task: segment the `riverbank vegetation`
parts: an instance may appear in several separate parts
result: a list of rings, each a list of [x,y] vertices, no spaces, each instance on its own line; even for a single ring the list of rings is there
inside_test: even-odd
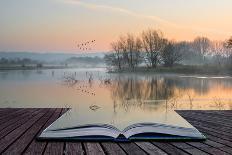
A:
[[[225,41],[217,41],[211,40],[206,37],[197,37],[192,41],[177,41],[169,40],[165,38],[162,32],[157,30],[150,29],[143,31],[138,37],[132,34],[128,34],[124,36],[119,37],[119,39],[111,43],[112,51],[106,54],[104,58],[109,71],[113,72],[144,71],[162,72],[189,73],[210,73],[214,74],[219,72],[222,73],[231,74],[232,66],[232,37]]]
[[[96,57],[70,57],[70,58],[58,61],[43,61],[27,58],[8,58],[0,57],[0,70],[25,70],[44,69],[61,69],[66,68],[83,67],[87,68],[98,67],[105,67],[105,65],[103,59],[103,58],[95,56]]]

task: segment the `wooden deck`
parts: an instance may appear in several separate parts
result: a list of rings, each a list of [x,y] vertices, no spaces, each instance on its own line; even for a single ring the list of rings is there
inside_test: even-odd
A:
[[[176,111],[199,130],[207,136],[207,141],[201,142],[161,142],[149,141],[143,142],[123,143],[101,142],[102,143],[93,142],[39,142],[35,139],[38,134],[67,110],[65,109],[17,109],[5,108],[0,110],[0,154],[52,154],[57,155],[70,154],[95,154],[99,155],[104,154],[136,154],[140,155],[147,154],[155,154],[159,155],[174,154],[192,154],[203,155],[210,154],[214,155],[227,154],[232,154],[232,111]]]

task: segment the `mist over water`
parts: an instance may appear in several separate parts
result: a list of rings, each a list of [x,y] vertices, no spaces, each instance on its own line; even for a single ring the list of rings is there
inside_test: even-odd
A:
[[[78,110],[80,115],[87,112],[94,113],[103,112],[112,114],[126,113],[134,110],[138,110],[142,113],[160,110],[192,109],[211,110],[213,109],[222,110],[232,109],[232,77],[228,76],[206,76],[174,74],[141,74],[135,73],[131,74],[110,74],[106,72],[105,68],[100,68],[82,69],[77,69],[38,70],[12,71],[0,71],[0,107],[69,107]]]

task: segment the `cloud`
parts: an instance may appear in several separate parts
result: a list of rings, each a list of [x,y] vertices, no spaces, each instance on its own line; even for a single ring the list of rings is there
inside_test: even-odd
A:
[[[131,11],[127,9],[117,7],[113,7],[108,5],[104,5],[98,4],[89,3],[79,0],[63,0],[63,2],[76,5],[82,6],[86,8],[88,8],[94,10],[102,10],[102,9],[113,12],[117,12],[122,13],[135,17],[140,18],[153,20],[157,22],[162,23],[175,27],[179,27],[180,26],[173,23],[163,19],[157,16],[153,16],[145,15],[140,14],[133,11]]]
[[[152,15],[146,15],[138,13],[135,12],[127,9],[116,7],[111,6],[107,5],[98,4],[85,2],[81,0],[62,0],[62,2],[70,4],[77,5],[90,9],[95,10],[106,10],[112,12],[116,12],[125,14],[138,18],[147,19],[152,20],[158,23],[166,25],[166,26],[178,29],[182,29],[189,30],[196,32],[205,33],[213,33],[223,35],[228,35],[229,32],[224,32],[226,31],[210,28],[205,28],[194,26],[186,26],[174,23],[160,17]]]

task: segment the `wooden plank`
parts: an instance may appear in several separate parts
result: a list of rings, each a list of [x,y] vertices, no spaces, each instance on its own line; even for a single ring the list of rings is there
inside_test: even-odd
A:
[[[190,118],[194,119],[203,120],[205,121],[217,123],[222,125],[229,126],[230,128],[231,124],[231,121],[223,119],[216,118],[214,117],[210,117],[206,115],[199,114],[193,113],[179,113],[184,117]]]
[[[64,152],[65,155],[84,155],[84,151],[82,147],[82,144],[79,142],[66,142],[66,144]]]
[[[225,128],[221,126],[221,129],[220,126],[218,124],[212,125],[206,122],[201,122],[200,120],[198,121],[190,119],[191,120],[187,120],[190,122],[195,126],[200,126],[202,128],[209,130],[209,131],[218,132],[222,133],[224,135],[228,135],[229,137],[232,136],[231,129],[232,131],[232,129]]]
[[[45,148],[47,144],[47,142],[45,141],[37,141],[35,137],[33,140],[26,150],[24,154],[28,154],[32,155],[37,154],[41,154],[43,153]],[[55,113],[54,113],[43,127],[36,136],[40,135],[42,131],[46,128],[52,123],[60,116],[62,109],[58,108],[60,109],[56,109]]]
[[[213,147],[215,148],[219,148],[218,149],[228,153],[232,153],[232,148],[224,145],[220,143],[215,142],[215,141],[208,140],[204,142],[203,143]]]
[[[64,143],[62,142],[50,142],[47,144],[46,151],[45,149],[44,155],[63,155],[64,149]]]
[[[27,116],[26,114],[26,117],[20,118],[18,121],[16,118],[17,121],[11,124],[0,131],[0,139],[1,139],[8,134],[13,131],[17,128],[19,127],[35,116],[41,112],[42,110],[40,109],[35,111],[31,113],[30,112]],[[11,121],[8,122],[11,123]]]
[[[23,108],[0,108],[0,113],[4,112],[5,114],[5,112],[14,111],[21,109]]]
[[[48,142],[47,146],[46,146],[44,154],[63,154],[64,150],[65,144],[64,142],[60,142],[56,141],[58,142]],[[67,111],[67,109],[62,109],[61,115]]]
[[[212,110],[204,110],[200,111],[208,114],[212,113],[210,114],[215,114],[221,116],[223,116],[226,117],[224,116],[228,117],[226,116],[231,117],[232,115],[232,110],[214,110],[216,111]]]
[[[135,155],[145,155],[146,153],[139,147],[134,143],[119,143],[119,144],[127,154],[132,155],[132,154]]]
[[[213,147],[218,148],[225,146],[226,145],[224,145],[220,143],[214,142],[216,141],[208,140],[208,139],[202,143],[209,145]]]
[[[210,125],[206,122],[200,121],[199,119],[199,121],[195,119],[196,120],[188,119],[190,118],[186,118],[184,119],[188,120],[189,123],[192,123],[192,125],[198,128],[207,129],[208,131],[212,131],[217,133],[218,131],[219,133],[219,130],[221,135],[222,133],[226,135],[230,134],[229,135],[230,137],[231,133],[232,132],[225,130],[227,129],[223,128],[225,127],[219,124],[213,125],[215,126]],[[204,126],[199,123],[203,123],[205,124]],[[220,127],[222,130],[222,132],[221,130],[220,132]]]
[[[220,129],[223,130],[223,127],[222,126],[215,123],[215,125],[214,126],[210,125],[206,122],[202,123],[198,123],[203,121],[201,120],[197,120],[191,121],[194,119],[191,119],[187,118],[189,122],[193,124],[193,125],[197,127],[197,125],[199,125],[198,129],[204,133],[210,141],[207,141],[204,143],[211,142],[211,145],[214,141],[214,143],[221,144],[224,146],[221,150],[225,150],[223,151],[228,152],[232,146],[232,142],[224,139],[221,139],[221,134],[216,133],[216,135],[214,132],[210,132],[206,130],[201,130],[200,127],[205,126],[210,126],[212,128],[217,128],[220,132]],[[182,111],[182,113],[185,113],[185,111]],[[232,112],[231,110],[230,112]],[[188,111],[187,113],[189,113]]]
[[[29,128],[38,120],[49,110],[47,109],[45,109],[38,114],[29,120],[24,124],[17,128],[7,135],[1,139],[0,140],[0,153],[4,151],[7,147],[17,139]]]
[[[225,118],[232,117],[232,110],[228,110],[227,112],[229,113],[225,113],[224,109],[223,111],[213,110],[201,110],[199,111],[195,111],[195,112],[204,114],[210,116],[215,116]],[[190,111],[189,111],[190,113],[192,112]]]
[[[12,108],[0,108],[0,114],[2,111],[6,111],[10,109],[14,109]]]
[[[223,119],[219,119],[214,117],[214,118],[206,116],[206,115],[191,114],[187,114],[181,113],[182,116],[187,119],[190,118],[197,120],[201,120],[209,122],[213,122],[216,123],[220,125],[231,127],[232,123],[232,121],[227,120]]]
[[[189,154],[184,151],[171,145],[170,143],[164,142],[153,142],[153,144],[161,149],[167,153],[173,155],[186,155]]]
[[[19,109],[14,112],[15,111],[13,111],[9,113],[6,114],[0,118],[0,124],[2,124],[12,119],[13,119],[18,116],[24,114],[22,113],[26,113],[29,111],[26,109]]]
[[[225,140],[220,138],[221,137],[217,137],[213,135],[211,135],[208,133],[204,133],[204,134],[207,138],[209,140],[213,140],[211,141],[217,142],[224,145],[231,147],[232,147],[232,142],[230,141]]]
[[[214,113],[208,112],[209,113],[204,112],[200,112],[192,111],[193,112],[183,113],[185,115],[189,115],[193,116],[197,117],[196,116],[200,117],[204,116],[204,118],[209,118],[213,120],[219,121],[223,121],[230,122],[231,124],[232,120],[228,118],[232,117],[231,116],[227,117],[223,115],[218,113]]]
[[[10,114],[8,113],[17,112],[15,111],[20,110],[20,108],[0,108],[1,109],[0,114],[0,118],[5,116],[6,115]]]
[[[57,111],[53,114],[45,112],[44,109],[36,111],[37,110],[31,111],[28,109],[27,113],[22,113],[22,115],[17,114],[14,119],[10,119],[9,123],[4,123],[4,127],[0,126],[6,134],[0,141],[0,155],[2,151],[7,154],[13,154],[17,152],[17,155],[25,151],[25,154],[85,154],[84,150],[88,154],[156,154],[200,154],[204,155],[209,154],[231,154],[232,150],[232,146],[231,133],[229,130],[232,126],[227,126],[220,124],[216,121],[212,120],[215,116],[222,118],[224,124],[229,124],[228,120],[225,116],[225,114],[217,111],[217,115],[213,116],[213,112],[211,111],[201,112],[201,114],[197,114],[196,115],[197,111],[192,112],[190,111],[186,113],[184,111],[180,114],[207,136],[208,140],[204,142],[186,142],[182,143],[174,142],[169,143],[161,142],[146,142],[124,143],[111,143],[107,142],[97,143],[86,142],[82,144],[79,142],[40,142],[36,141],[35,136],[39,133],[46,127],[58,118],[59,114],[65,112],[67,109],[60,110],[57,114]],[[8,134],[5,129],[9,129],[11,131]],[[226,112],[226,116],[230,114],[229,112]],[[2,116],[5,118],[7,113]],[[32,120],[34,123],[30,124]],[[2,108],[0,112],[3,112]],[[18,111],[20,109],[14,109]],[[9,114],[12,116],[14,114]],[[2,131],[0,129],[0,134]]]
[[[231,133],[232,133],[232,127],[220,126],[216,123],[213,123],[200,120],[190,119],[188,117],[188,121],[191,121],[191,123],[201,125],[199,126],[205,127],[203,126],[209,127],[213,129],[219,130],[224,132]]]
[[[213,130],[208,128],[202,127],[198,125],[195,124],[194,126],[199,130],[204,133],[210,133],[210,134],[221,138],[229,141],[232,141],[232,136],[225,135],[225,133],[220,133],[220,131]]]
[[[166,153],[160,149],[156,146],[149,142],[134,142],[147,153],[151,155],[167,155],[167,153]]]
[[[106,154],[115,155],[125,155],[126,154],[120,147],[117,143],[109,142],[104,142],[102,143],[101,143],[103,148],[106,153]]]
[[[42,117],[29,128],[23,135],[12,144],[7,149],[3,154],[9,154],[13,153],[14,154],[19,153],[17,154],[22,154],[25,149],[31,142],[35,137],[36,135],[43,126],[53,114],[54,113],[54,109],[49,109],[49,111]]]
[[[28,111],[28,112],[21,115],[2,124],[1,123],[0,130],[0,139],[13,130],[25,122],[27,122],[25,121],[32,117],[38,113],[39,109],[31,109],[29,110]]]
[[[104,155],[105,154],[100,144],[95,142],[84,142],[84,146],[86,154],[89,155]]]
[[[198,155],[208,155],[208,153],[202,151],[186,143],[182,142],[172,142],[171,144],[176,147],[183,150],[188,153],[193,155],[197,154]]]
[[[197,148],[206,152],[210,154],[214,155],[218,154],[216,155],[220,154],[227,155],[229,154],[225,152],[218,149],[205,144],[200,142],[189,142],[187,143]]]

